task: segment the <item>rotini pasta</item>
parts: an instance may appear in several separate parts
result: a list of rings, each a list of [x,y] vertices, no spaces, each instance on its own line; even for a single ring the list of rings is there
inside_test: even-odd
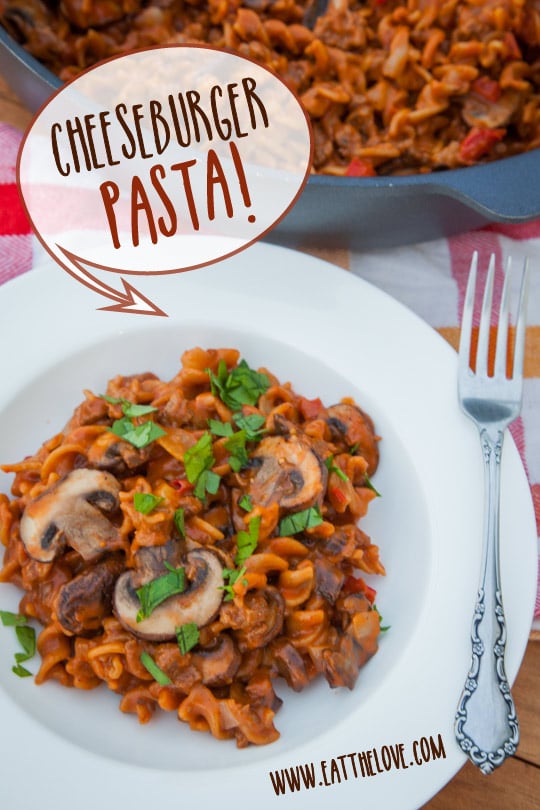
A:
[[[364,573],[384,575],[377,547],[357,525],[376,493],[369,480],[379,462],[379,440],[370,417],[350,398],[328,408],[318,399],[307,399],[263,369],[252,370],[235,349],[194,349],[183,353],[180,371],[168,382],[150,373],[112,378],[104,394],[87,391],[64,429],[23,462],[3,465],[5,473],[13,473],[12,498],[0,494],[0,536],[5,549],[0,581],[13,583],[24,591],[19,611],[44,625],[36,642],[41,661],[36,683],[55,680],[65,686],[89,690],[104,684],[120,696],[120,710],[148,723],[156,709],[174,713],[193,730],[206,731],[218,739],[234,739],[238,747],[271,743],[280,736],[273,722],[281,703],[272,684],[281,677],[297,692],[321,674],[332,687],[354,687],[360,669],[376,651],[381,627],[373,590],[362,577]]]

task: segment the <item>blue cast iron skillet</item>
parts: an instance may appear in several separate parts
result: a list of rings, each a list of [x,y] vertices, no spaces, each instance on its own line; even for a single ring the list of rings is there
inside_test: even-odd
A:
[[[297,203],[288,214],[267,236],[268,241],[293,247],[324,247],[366,250],[422,242],[479,228],[491,223],[519,224],[540,218],[540,148],[525,154],[474,167],[407,176],[363,178],[312,175]],[[60,80],[33,58],[0,27],[0,72],[24,104],[33,112],[37,111],[61,85]]]

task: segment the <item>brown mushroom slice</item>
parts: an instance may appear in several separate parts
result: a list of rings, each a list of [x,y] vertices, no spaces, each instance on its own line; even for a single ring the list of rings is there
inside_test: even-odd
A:
[[[250,591],[244,597],[243,619],[242,623],[234,633],[241,654],[251,650],[265,647],[282,632],[285,613],[285,602],[282,595],[277,588],[268,585],[267,588]]]
[[[138,581],[144,583],[156,578],[166,573],[165,562],[174,567],[180,567],[185,545],[183,542],[172,539],[163,545],[147,546],[141,547],[137,552],[135,556],[135,561]]]
[[[341,592],[345,577],[339,565],[335,564],[326,558],[321,556],[317,556],[314,561],[315,575],[315,590],[319,594],[328,602],[333,605],[336,601]]]
[[[227,685],[231,683],[236,674],[241,662],[241,656],[232,639],[226,635],[222,635],[210,646],[200,648],[197,652],[192,654],[192,662],[201,673],[203,685],[215,687]]]
[[[520,99],[520,94],[510,90],[502,93],[499,99],[492,101],[483,98],[473,93],[465,98],[462,111],[462,117],[469,126],[474,127],[484,127],[490,129],[508,126],[519,105]]]
[[[350,636],[342,636],[337,649],[324,648],[316,651],[316,666],[326,679],[331,688],[346,687],[351,690],[354,688],[359,672],[360,666],[358,660],[358,648]]]
[[[131,474],[140,470],[149,460],[152,453],[152,444],[142,448],[136,448],[128,442],[118,437],[110,431],[106,431],[95,440],[88,450],[88,459],[92,467],[120,476]]]
[[[272,656],[280,675],[286,680],[288,685],[296,692],[300,692],[308,685],[310,678],[306,668],[306,664],[301,654],[293,644],[287,638],[278,638],[271,644]]]
[[[119,557],[110,557],[86,570],[61,587],[55,600],[55,611],[57,621],[67,635],[86,635],[100,629],[103,618],[111,614],[112,596],[116,579],[124,568],[123,557]]]
[[[271,436],[262,440],[252,458],[255,463],[259,465],[256,473],[250,483],[249,492],[255,504],[265,506],[278,503],[281,509],[288,512],[299,511],[321,503],[327,483],[327,469],[317,454],[306,440],[298,436]]]
[[[102,512],[114,512],[119,506],[120,485],[112,475],[106,472],[83,468],[74,470],[28,504],[21,519],[20,528],[21,538],[29,555],[40,562],[50,562],[63,551],[67,543],[87,561],[96,559],[105,552],[117,547],[119,540],[119,531]]]
[[[360,409],[357,405],[347,402],[343,402],[328,408],[327,422],[331,432],[332,438],[335,442],[344,441],[346,445],[344,449],[348,451],[352,447],[357,446],[359,454],[365,458],[368,464],[368,472],[371,476],[378,468],[379,458],[378,439],[375,434],[374,424],[370,416]]]
[[[283,704],[283,700],[276,694],[273,684],[273,678],[268,668],[262,668],[253,674],[246,685],[245,690],[251,703],[260,707],[266,707],[275,713],[280,709]]]
[[[197,547],[186,554],[186,578],[189,584],[182,593],[171,596],[156,607],[150,615],[138,622],[137,615],[141,606],[136,590],[144,584],[134,571],[126,571],[116,582],[114,597],[114,612],[123,626],[139,637],[151,640],[162,641],[176,638],[176,628],[184,624],[195,623],[199,628],[210,622],[218,612],[223,598],[223,583],[222,566],[218,558],[211,550]]]

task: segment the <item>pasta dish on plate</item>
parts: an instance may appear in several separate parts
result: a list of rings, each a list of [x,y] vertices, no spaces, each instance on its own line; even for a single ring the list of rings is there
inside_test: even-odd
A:
[[[41,661],[35,682],[57,681],[64,686],[90,690],[103,684],[120,696],[120,709],[147,723],[156,709],[173,712],[193,729],[235,741],[238,747],[269,744],[280,737],[273,720],[282,702],[273,688],[278,677],[299,693],[320,675],[333,687],[353,688],[360,670],[375,653],[382,628],[374,591],[363,575],[385,575],[378,548],[358,525],[377,493],[370,480],[379,463],[379,441],[372,419],[350,397],[328,407],[318,399],[308,399],[265,369],[254,370],[234,349],[193,349],[184,352],[179,372],[168,382],[149,372],[112,378],[104,393],[87,392],[62,431],[46,441],[35,454],[1,468],[14,476],[10,497],[0,493],[0,537],[5,549],[0,581],[13,583],[24,591],[18,619],[36,620],[42,626],[36,643]]]

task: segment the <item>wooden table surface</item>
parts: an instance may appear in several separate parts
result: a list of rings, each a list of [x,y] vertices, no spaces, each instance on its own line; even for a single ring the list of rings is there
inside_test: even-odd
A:
[[[540,633],[532,633],[520,671],[513,689],[521,731],[521,740],[517,754],[489,777],[484,776],[471,764],[466,764],[448,785],[423,807],[427,810],[531,810],[540,809]],[[31,119],[31,115],[9,89],[8,81],[0,76],[0,121],[24,129]],[[387,810],[401,810],[397,802],[395,806]]]

